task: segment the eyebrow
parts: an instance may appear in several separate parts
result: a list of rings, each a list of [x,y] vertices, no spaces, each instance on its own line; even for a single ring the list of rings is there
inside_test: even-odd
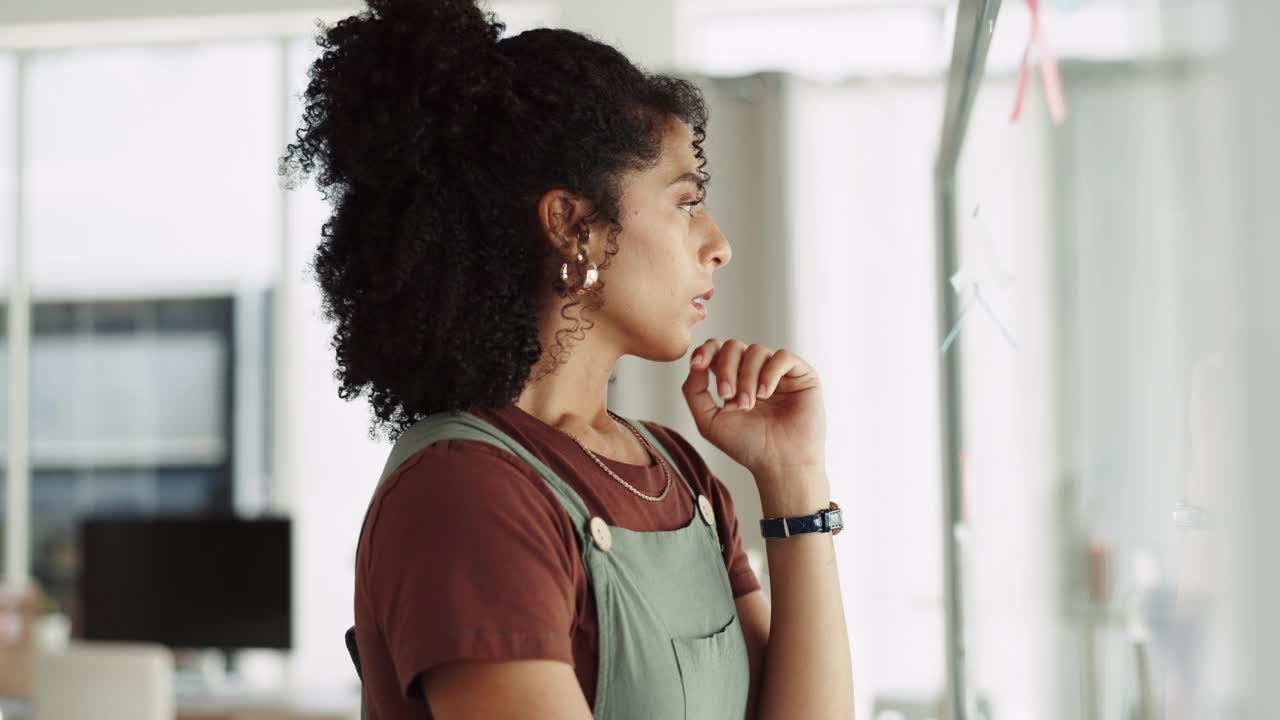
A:
[[[668,187],[683,182],[691,182],[700,187],[705,184],[705,179],[702,174],[695,172],[686,172],[676,178],[669,183]]]

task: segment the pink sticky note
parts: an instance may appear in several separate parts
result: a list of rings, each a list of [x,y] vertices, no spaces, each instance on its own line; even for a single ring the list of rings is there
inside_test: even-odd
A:
[[[1027,0],[1031,21],[1031,34],[1021,62],[1011,122],[1015,122],[1020,118],[1024,105],[1031,72],[1030,64],[1032,48],[1036,48],[1042,84],[1051,116],[1055,124],[1061,124],[1065,118],[1066,110],[1062,87],[1060,71],[1057,60],[1048,43],[1044,33],[1040,13],[1039,0]]]

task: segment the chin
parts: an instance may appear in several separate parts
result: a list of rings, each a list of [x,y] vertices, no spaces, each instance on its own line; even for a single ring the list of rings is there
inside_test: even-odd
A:
[[[693,348],[689,328],[681,328],[673,332],[669,332],[663,336],[651,336],[634,355],[655,362],[674,362],[686,357]]]
[[[691,349],[690,344],[686,343],[680,347],[672,346],[658,347],[650,346],[643,352],[633,353],[638,357],[655,362],[669,363],[680,360],[688,354]]]

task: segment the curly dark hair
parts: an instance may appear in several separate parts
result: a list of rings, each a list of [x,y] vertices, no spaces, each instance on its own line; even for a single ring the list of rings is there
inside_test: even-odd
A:
[[[350,400],[368,392],[374,417],[369,436],[383,426],[392,440],[426,414],[478,405],[496,408],[516,401],[545,352],[539,339],[537,293],[548,283],[567,301],[560,317],[579,302],[556,276],[561,260],[541,230],[536,205],[547,190],[560,189],[584,200],[591,209],[590,222],[605,220],[610,228],[602,270],[618,251],[620,180],[625,172],[657,164],[665,125],[675,118],[691,127],[702,179],[708,180],[702,146],[708,113],[701,91],[687,80],[643,72],[616,49],[574,31],[539,29],[500,39],[505,26],[470,0],[369,0],[367,9],[319,30],[316,40],[322,51],[309,70],[301,124],[279,165],[294,188],[302,177],[313,176],[331,209],[311,269],[322,291],[325,318],[333,324],[340,398]],[[551,370],[564,362],[565,340],[585,337],[580,316],[571,328],[558,331]],[[587,310],[602,307],[601,281],[588,297]]]

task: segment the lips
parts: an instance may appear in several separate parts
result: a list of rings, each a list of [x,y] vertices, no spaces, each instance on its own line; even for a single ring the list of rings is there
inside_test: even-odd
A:
[[[706,313],[705,303],[710,300],[714,293],[714,289],[712,289],[698,296],[694,297],[691,303],[699,313],[701,317],[705,319]]]

